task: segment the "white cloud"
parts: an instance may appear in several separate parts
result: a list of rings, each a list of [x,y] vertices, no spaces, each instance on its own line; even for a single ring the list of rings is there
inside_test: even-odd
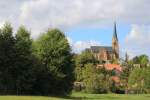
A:
[[[84,41],[78,41],[74,42],[70,37],[67,37],[67,39],[72,49],[72,52],[76,53],[80,53],[87,48],[90,48],[92,46],[98,46],[101,44],[99,42],[94,40]]]
[[[150,26],[142,25],[132,25],[132,28],[129,34],[127,34],[125,41],[125,46],[128,52],[130,53],[132,57],[136,55],[140,55],[140,54],[144,53],[150,56],[150,50],[149,52],[150,48],[149,46],[150,42]]]
[[[0,28],[2,28],[5,23],[3,20],[1,23],[0,21]]]
[[[100,43],[96,41],[92,40],[88,41],[79,41],[75,42],[72,46],[73,52],[78,53],[82,53],[80,52],[86,49],[86,48],[90,48],[90,46],[95,46],[100,45]]]
[[[1,0],[0,5],[0,11],[1,15],[0,18],[0,22],[3,21],[11,21],[11,22],[15,28],[19,26],[17,25],[23,24],[33,31],[32,37],[36,37],[41,33],[39,32],[44,31],[49,27],[57,27],[62,29],[62,30],[70,28],[76,26],[80,26],[80,25],[93,27],[102,26],[107,23],[107,25],[111,23],[115,20],[126,23],[135,24],[149,24],[150,22],[150,13],[148,13],[148,9],[150,9],[150,0],[91,0],[40,0]]]
[[[125,23],[138,24],[142,24],[140,23],[146,24],[150,22],[150,13],[147,12],[147,9],[150,9],[150,5],[149,7],[150,1],[148,0],[91,0],[41,0],[28,0],[30,1],[23,2],[21,6],[21,12],[19,16],[20,22],[26,25],[31,28],[34,32],[33,33],[33,37],[34,37],[38,36],[39,32],[46,29],[48,27],[58,27],[64,30],[65,29],[76,26],[84,25],[85,26],[100,26],[105,24],[109,24],[109,23],[114,21],[115,20],[120,21]]]
[[[67,37],[67,39],[71,47],[73,44],[73,40],[69,37]]]
[[[138,45],[142,45],[140,46],[146,45],[150,43],[150,26],[140,25],[142,26],[136,25],[132,25],[132,28],[130,32],[126,38],[126,43],[131,43],[135,45],[135,44]]]
[[[149,11],[150,7],[150,0],[1,0],[0,5],[0,23],[3,23],[5,21],[10,21],[15,29],[16,30],[19,25],[22,24],[26,26],[27,28],[32,30],[32,34],[31,36],[35,38],[39,36],[40,32],[46,31],[45,30],[49,27],[55,27],[59,28],[63,30],[69,29],[77,26],[94,27],[98,27],[108,25],[114,21],[114,20],[118,21],[122,23],[134,24],[130,33],[127,37],[126,42],[126,46],[128,50],[130,51],[139,52],[135,54],[138,54],[142,51],[150,51],[147,49],[149,49],[147,45],[149,44],[150,37],[149,32],[150,34],[150,15]],[[77,47],[78,48],[74,51],[79,51],[83,48],[88,47],[87,44],[98,44],[93,42],[85,41],[79,41],[75,43],[74,43],[73,47]],[[129,49],[133,49],[135,50],[129,50]]]

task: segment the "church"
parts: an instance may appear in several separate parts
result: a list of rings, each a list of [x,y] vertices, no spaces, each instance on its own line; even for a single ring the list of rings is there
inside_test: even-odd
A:
[[[95,58],[100,61],[104,63],[112,62],[114,60],[119,60],[119,43],[117,35],[117,33],[116,22],[114,25],[114,30],[112,40],[112,46],[92,46],[89,48],[87,50],[92,52]]]

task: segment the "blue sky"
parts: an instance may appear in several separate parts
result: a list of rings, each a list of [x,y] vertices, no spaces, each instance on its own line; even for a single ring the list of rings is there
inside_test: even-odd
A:
[[[111,45],[112,38],[114,25],[113,23],[111,26],[105,27],[88,28],[85,27],[73,28],[72,29],[65,32],[66,36],[70,37],[74,42],[81,41],[79,40],[85,41],[94,40],[100,43],[102,44],[100,45],[109,45],[107,46]],[[117,23],[117,33],[120,44],[123,44],[125,42],[125,38],[127,35],[127,33],[129,33],[131,29],[130,25],[125,24],[121,24]]]
[[[74,50],[75,49],[77,49],[76,45],[73,49],[75,52],[79,53],[79,51],[81,51],[85,49],[85,48],[89,48],[92,44],[93,46],[95,45],[112,46],[112,38],[114,30],[114,23],[111,23],[113,24],[103,27],[98,27],[94,28],[88,27],[89,28],[83,27],[85,26],[72,28],[70,30],[66,31],[65,32],[66,36],[70,38],[71,38],[71,40],[74,44],[79,41],[86,41],[86,42],[90,41],[95,42],[88,45],[90,46],[83,46],[86,45],[85,43],[81,44],[83,47],[83,48],[76,51],[77,50]],[[120,49],[120,53],[122,57],[123,57],[126,52],[128,52],[124,46],[125,44],[125,40],[128,34],[131,30],[131,26],[129,24],[117,23],[117,33],[119,41],[119,44],[121,48]]]

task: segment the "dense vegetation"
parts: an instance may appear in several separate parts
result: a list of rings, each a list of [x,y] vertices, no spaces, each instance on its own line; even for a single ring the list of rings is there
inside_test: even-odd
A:
[[[50,29],[44,33],[37,39],[33,41],[30,36],[31,33],[23,26],[19,27],[19,28],[16,34],[14,36],[13,29],[9,23],[6,23],[0,30],[0,94],[10,94],[25,95],[29,94],[40,95],[47,95],[54,94],[54,95],[58,94],[65,95],[71,92],[74,79],[74,66],[72,58],[71,50],[67,40],[64,34],[60,30],[56,29]]]
[[[117,76],[120,80],[119,84],[116,84],[112,79],[112,77],[116,75],[116,74],[115,70],[105,70],[105,68],[95,68],[97,67],[96,65],[101,63],[95,60],[92,53],[88,51],[84,51],[80,54],[75,56],[76,67],[75,70],[76,81],[80,82],[81,85],[76,85],[75,88],[76,91],[81,91],[91,93],[111,93],[109,92],[118,93],[150,93],[150,71],[149,60],[148,56],[144,55],[137,56],[132,59],[128,60],[128,56],[126,53],[125,60],[121,63],[122,71],[119,76]]]
[[[112,81],[109,80],[111,79],[109,79],[112,73],[113,72],[107,71],[103,68],[99,69],[96,68],[96,65],[100,63],[100,62],[95,59],[93,55],[90,51],[83,51],[82,53],[76,56],[75,61],[76,66],[75,71],[76,81],[78,81],[84,84],[84,85],[81,90],[88,93],[107,93],[111,91],[112,91],[112,87],[116,88],[114,87],[116,86],[114,86]],[[79,87],[75,87],[75,91],[76,89],[77,88],[78,91],[78,88]]]

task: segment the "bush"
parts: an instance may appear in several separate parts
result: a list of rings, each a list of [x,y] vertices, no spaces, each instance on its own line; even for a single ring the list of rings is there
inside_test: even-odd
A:
[[[106,93],[107,92],[106,87],[106,85],[104,79],[104,75],[103,74],[98,72],[98,71],[94,65],[89,63],[90,64],[86,64],[84,69],[83,72],[83,79],[84,77],[83,82],[85,86],[85,92],[92,93]]]
[[[149,88],[150,90],[150,69],[148,68],[138,68],[134,69],[131,73],[129,77],[128,86],[129,84],[129,91],[132,90],[132,93],[150,93]]]

